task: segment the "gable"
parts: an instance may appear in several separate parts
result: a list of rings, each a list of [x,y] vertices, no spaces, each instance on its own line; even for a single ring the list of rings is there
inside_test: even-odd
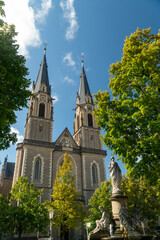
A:
[[[72,136],[69,131],[68,128],[65,128],[65,129],[62,133],[58,138],[55,143],[57,145],[61,145],[62,147],[71,148],[78,148],[78,147]]]

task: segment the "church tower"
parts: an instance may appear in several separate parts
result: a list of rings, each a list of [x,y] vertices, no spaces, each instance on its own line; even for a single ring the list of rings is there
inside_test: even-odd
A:
[[[77,145],[82,147],[102,150],[102,144],[100,138],[101,131],[97,126],[95,121],[95,117],[93,114],[94,109],[94,105],[91,93],[89,87],[84,67],[84,62],[82,58],[82,68],[80,77],[80,81],[79,92],[77,93],[76,112],[74,122],[74,140],[76,141]]]
[[[52,160],[53,144],[52,140],[53,122],[53,109],[51,93],[51,87],[49,83],[48,72],[48,68],[46,58],[46,48],[44,48],[44,53],[42,61],[40,65],[40,69],[37,78],[36,83],[33,82],[32,92],[32,96],[30,98],[30,103],[26,120],[24,140],[23,143],[17,144],[17,155],[16,159],[14,175],[13,180],[13,186],[20,176],[28,177],[29,182],[33,182],[39,189],[44,188],[43,196],[42,197],[42,201],[51,198],[52,182]]]
[[[77,94],[75,114],[74,123],[74,132],[73,137],[76,143],[81,150],[82,172],[83,194],[87,205],[88,201],[93,194],[96,188],[100,186],[101,182],[106,180],[105,161],[106,152],[102,148],[102,143],[100,138],[101,132],[100,128],[98,128],[95,121],[95,117],[93,114],[94,109],[94,105],[91,93],[89,87],[84,67],[84,62],[82,57],[82,65],[80,78],[80,82],[79,91]]]
[[[24,139],[37,140],[47,142],[52,142],[52,138],[53,118],[53,110],[51,94],[51,87],[49,84],[48,72],[47,68],[48,68],[46,60],[46,47],[44,50],[44,54],[43,59],[41,63],[40,68],[37,79],[36,84],[33,81],[32,94],[32,95],[30,99],[29,111],[27,116],[25,130],[25,134]]]

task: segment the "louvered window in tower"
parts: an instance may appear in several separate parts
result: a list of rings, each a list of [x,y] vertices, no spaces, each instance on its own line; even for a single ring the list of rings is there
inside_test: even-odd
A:
[[[39,180],[40,176],[40,159],[37,159],[35,163],[35,180]]]
[[[92,116],[89,112],[88,117],[88,126],[93,127],[93,123]]]
[[[97,171],[97,167],[94,163],[92,166],[92,180],[93,186],[97,185],[98,184]]]
[[[39,117],[44,117],[45,113],[45,104],[43,103],[42,102],[39,106]]]

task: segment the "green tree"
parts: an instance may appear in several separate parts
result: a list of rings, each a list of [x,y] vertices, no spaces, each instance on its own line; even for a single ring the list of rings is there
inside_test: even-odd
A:
[[[7,198],[6,198],[0,194],[0,240],[1,238],[3,233],[6,233],[8,227],[8,223],[9,209],[9,202]]]
[[[46,227],[49,223],[48,211],[45,203],[39,203],[40,196],[42,195],[43,190],[38,190],[34,185],[29,183],[27,178],[22,177],[21,176],[17,182],[16,182],[11,191],[9,198],[11,202],[17,202],[17,206],[11,205],[10,204],[9,213],[9,220],[7,232],[11,234],[18,234],[18,238],[21,239],[22,232],[23,233],[37,231],[41,232],[45,232]]]
[[[152,228],[157,226],[158,217],[160,216],[160,203],[159,192],[159,188],[158,184],[154,186],[150,186],[144,177],[140,177],[139,179],[134,179],[134,177],[126,177],[124,174],[122,181],[121,188],[123,192],[128,198],[127,205],[130,215],[132,215],[134,210],[135,210],[135,207],[139,208],[139,212],[141,217],[145,217],[149,220],[149,224]]]
[[[5,17],[5,13],[3,8],[5,4],[4,5],[4,1],[0,1],[0,16]],[[2,27],[4,23],[3,19],[0,19],[0,27]]]
[[[150,33],[150,29],[146,29],[142,31],[138,27],[137,31],[126,38],[123,50],[123,55],[121,61],[111,64],[110,74],[111,76],[109,86],[112,92],[112,96],[108,91],[98,92],[95,96],[95,104],[97,104],[95,111],[98,126],[102,127],[105,131],[105,134],[103,138],[104,143],[124,162],[129,173],[138,176],[145,175],[149,182],[151,184],[155,185],[160,177],[160,155],[159,151],[160,147],[160,70],[160,32],[156,35]]]
[[[64,239],[68,239],[68,230],[71,228],[77,228],[79,227],[79,223],[82,223],[85,216],[85,211],[84,206],[82,202],[78,200],[78,193],[75,187],[75,178],[72,174],[72,163],[68,154],[66,153],[64,156],[64,160],[62,166],[59,166],[59,173],[57,173],[55,181],[53,186],[53,190],[52,201],[51,205],[55,210],[53,220],[53,226],[54,226],[62,230],[63,235]]]
[[[96,220],[101,218],[101,214],[102,215],[98,207],[101,206],[110,214],[111,217],[112,213],[111,206],[111,201],[108,199],[110,198],[112,194],[111,193],[111,182],[109,181],[105,181],[101,183],[101,186],[96,189],[93,195],[90,199],[88,204],[89,206],[89,214],[85,221],[86,223],[89,222],[91,223],[91,228],[90,226],[89,231],[93,230],[96,226]]]
[[[23,107],[27,107],[27,100],[30,95],[30,91],[26,89],[29,87],[30,81],[26,77],[28,74],[28,70],[25,66],[26,61],[23,55],[19,55],[18,50],[19,46],[15,38],[16,34],[14,25],[7,25],[0,17],[0,77],[0,114],[1,118],[0,125],[0,150],[8,148],[10,144],[10,142],[15,143],[17,139],[15,133],[11,133],[11,125],[16,122],[16,116],[15,111],[21,110]],[[4,16],[5,14],[3,9],[4,3],[3,1],[0,1],[0,16]]]

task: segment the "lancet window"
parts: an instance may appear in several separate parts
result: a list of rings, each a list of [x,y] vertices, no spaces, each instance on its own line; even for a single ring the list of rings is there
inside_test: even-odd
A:
[[[89,112],[88,117],[88,126],[93,127],[93,121],[92,116]]]
[[[98,183],[98,177],[97,168],[96,164],[93,164],[92,167],[92,180],[93,186],[97,185]]]
[[[44,117],[45,115],[45,104],[44,103],[40,103],[39,108],[39,117]]]
[[[39,180],[40,178],[40,163],[41,165],[39,157],[37,160],[36,158],[35,165],[35,178],[34,176],[35,180]]]

